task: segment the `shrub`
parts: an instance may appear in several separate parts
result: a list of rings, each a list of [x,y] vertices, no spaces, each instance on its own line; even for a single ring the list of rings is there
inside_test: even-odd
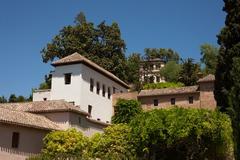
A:
[[[112,118],[112,122],[116,124],[121,123],[129,123],[131,119],[132,119],[138,114],[142,112],[141,103],[135,100],[131,100],[119,99],[116,104],[115,107],[115,114]]]
[[[143,88],[144,89],[157,89],[168,88],[172,88],[183,87],[184,85],[183,83],[177,82],[178,83],[170,82],[163,82],[159,83],[149,83],[144,85]]]
[[[131,160],[136,159],[135,154],[135,147],[133,139],[132,140],[130,136],[131,134],[131,129],[128,125],[124,124],[117,124],[108,127],[104,129],[104,133],[95,135],[91,140],[92,142],[92,149],[93,157],[98,158],[102,160]]]
[[[230,119],[224,114],[214,111],[198,109],[193,109],[173,108],[169,109],[153,110],[149,112],[145,112],[137,116],[130,124],[132,128],[132,134],[131,134],[136,141],[136,150],[139,157],[143,157],[146,159],[183,159],[226,159],[232,156],[233,147],[232,136],[232,131]]]
[[[81,132],[79,132],[75,129],[68,129],[70,130],[62,131],[54,131],[46,135],[46,136],[43,140],[44,145],[43,152],[46,156],[47,155],[55,157],[68,157],[69,155],[81,157],[87,152],[89,143],[88,138],[84,136]]]

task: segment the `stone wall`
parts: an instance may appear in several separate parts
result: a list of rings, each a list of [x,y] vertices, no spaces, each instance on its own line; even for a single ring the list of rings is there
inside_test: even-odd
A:
[[[213,81],[211,82],[203,82],[199,83],[200,97],[200,106],[201,108],[214,109],[216,108],[216,99],[215,101],[213,90],[214,92],[214,83]]]

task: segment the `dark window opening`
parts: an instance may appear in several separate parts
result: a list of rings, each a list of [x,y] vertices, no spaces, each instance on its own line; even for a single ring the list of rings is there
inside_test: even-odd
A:
[[[94,81],[91,77],[90,82],[90,91],[93,92],[94,85]]]
[[[171,98],[171,105],[175,105],[175,98]]]
[[[19,133],[17,132],[13,132],[12,137],[12,148],[18,148],[19,144]]]
[[[71,73],[68,73],[64,74],[65,85],[66,84],[71,84]]]
[[[97,82],[97,88],[96,93],[99,94],[100,92],[100,84],[101,83]]]
[[[158,100],[159,99],[154,99],[154,106],[158,106],[158,102],[159,104]]]
[[[108,88],[108,99],[112,98],[111,97],[111,90],[109,86]]]
[[[88,105],[88,113],[90,116],[91,117],[92,110],[92,106],[90,105]]]
[[[81,120],[82,121],[80,116],[78,119],[79,124],[81,124]]]
[[[160,77],[158,75],[156,78],[157,83],[158,82],[160,82]]]
[[[193,96],[190,96],[189,99],[189,104],[193,104]]]
[[[102,96],[105,97],[105,85],[103,85],[102,88]]]
[[[43,98],[44,101],[48,100],[46,99],[48,98]]]
[[[96,119],[99,121],[102,119],[98,118]]]
[[[116,92],[116,88],[114,86],[113,88],[113,94],[117,93]]]

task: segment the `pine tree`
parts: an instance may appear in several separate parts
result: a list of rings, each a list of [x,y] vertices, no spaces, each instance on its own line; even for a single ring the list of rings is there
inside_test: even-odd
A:
[[[225,27],[223,28],[218,36],[218,41],[220,48],[218,58],[218,62],[216,71],[215,75],[216,77],[214,94],[217,101],[217,105],[219,106],[220,111],[225,112],[230,115],[232,121],[234,141],[235,143],[235,155],[236,159],[240,159],[240,152],[240,140],[239,136],[240,128],[240,0],[224,0],[225,4],[223,9],[227,14],[225,22]]]

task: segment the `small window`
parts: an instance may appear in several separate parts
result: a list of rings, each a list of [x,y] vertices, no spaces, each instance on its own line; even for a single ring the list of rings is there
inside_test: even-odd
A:
[[[79,124],[81,124],[81,120],[82,121],[80,116],[78,119]]]
[[[159,82],[160,82],[160,77],[158,76],[156,76],[156,81]]]
[[[175,105],[175,98],[171,98],[171,105]]]
[[[65,75],[64,73],[64,78],[66,86],[67,84],[71,84],[71,73],[66,73]]]
[[[113,94],[117,93],[116,92],[116,88],[114,86],[113,88]]]
[[[108,99],[112,98],[111,97],[111,90],[109,86],[108,88]]]
[[[102,87],[102,96],[105,97],[105,95],[106,89],[104,84]]]
[[[189,104],[193,104],[193,96],[190,96],[189,99]]]
[[[101,83],[97,82],[97,88],[96,93],[99,94],[100,92],[100,84]]]
[[[91,77],[90,82],[90,91],[93,92],[94,85],[94,81]]]
[[[98,118],[96,119],[99,121],[102,119]]]
[[[47,101],[47,98],[43,98],[44,101]]]
[[[90,116],[91,117],[92,110],[92,106],[90,105],[88,105],[88,113]]]
[[[18,148],[19,144],[19,133],[17,132],[13,132],[12,137],[12,148]]]
[[[154,106],[158,106],[158,102],[159,104],[158,99],[154,99],[153,102],[154,100]]]

